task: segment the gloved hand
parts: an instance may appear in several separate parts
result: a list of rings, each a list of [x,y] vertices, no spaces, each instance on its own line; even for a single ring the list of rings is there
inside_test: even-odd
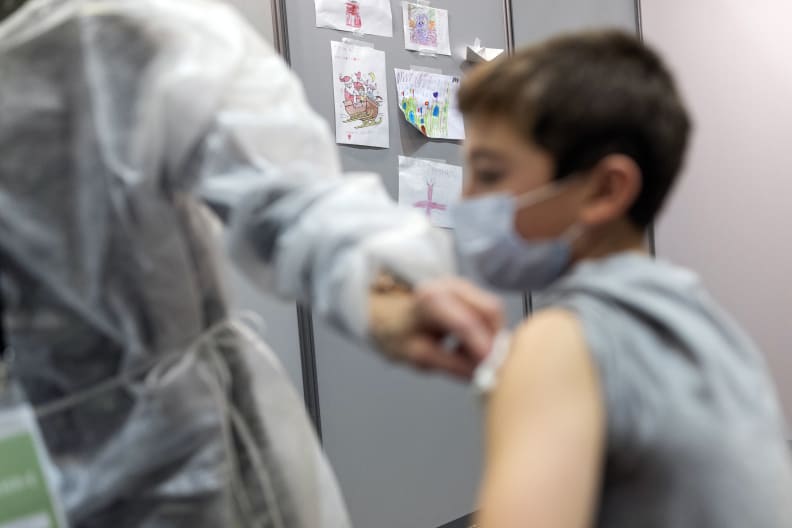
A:
[[[391,359],[408,363],[418,370],[442,372],[466,380],[471,378],[476,367],[491,351],[496,335],[504,323],[503,309],[498,298],[461,279],[453,278],[436,279],[413,290],[397,283],[388,277],[380,277],[373,286],[370,298],[370,335],[375,344]]]

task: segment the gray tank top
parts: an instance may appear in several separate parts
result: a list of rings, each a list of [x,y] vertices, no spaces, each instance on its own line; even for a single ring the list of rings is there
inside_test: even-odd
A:
[[[599,371],[607,413],[607,441],[597,527],[612,528],[792,528],[792,467],[786,434],[775,391],[759,351],[737,324],[714,302],[693,273],[640,254],[623,254],[606,259],[582,264],[538,298],[539,306],[563,308],[575,313],[583,327],[587,344]]]

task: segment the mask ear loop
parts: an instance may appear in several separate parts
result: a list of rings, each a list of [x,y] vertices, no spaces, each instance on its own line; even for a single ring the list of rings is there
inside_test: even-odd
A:
[[[563,192],[574,183],[580,179],[585,173],[579,171],[571,173],[567,176],[559,180],[555,180],[539,188],[514,197],[515,203],[515,210],[534,205],[555,197]],[[568,227],[559,237],[572,245],[587,232],[585,227],[576,222]]]
[[[571,246],[584,236],[588,229],[577,221],[562,233],[561,238],[567,242]],[[560,180],[559,187],[563,189],[578,181],[586,175],[586,173],[582,171],[571,172],[567,177]]]
[[[580,178],[585,173],[579,172],[574,172],[561,179],[554,180],[536,189],[514,196],[515,204],[518,209],[531,206],[543,202],[556,196],[563,192]]]

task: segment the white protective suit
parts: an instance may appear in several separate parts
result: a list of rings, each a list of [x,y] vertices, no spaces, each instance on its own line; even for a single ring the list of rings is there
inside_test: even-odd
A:
[[[307,105],[300,84],[279,57],[229,8],[206,0],[32,0],[0,25],[0,282],[6,340],[14,352],[10,370],[37,409],[40,424],[55,467],[53,474],[73,528],[220,528],[238,526],[285,528],[345,528],[349,523],[344,505],[301,404],[271,352],[228,310],[203,199],[231,210],[234,255],[256,281],[284,297],[312,303],[316,312],[352,337],[366,340],[368,284],[383,268],[411,283],[451,271],[451,243],[417,215],[396,208],[374,176],[342,177],[329,130]]]

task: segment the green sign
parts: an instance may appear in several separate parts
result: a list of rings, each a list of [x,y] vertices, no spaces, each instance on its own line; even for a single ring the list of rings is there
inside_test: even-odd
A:
[[[61,517],[49,489],[43,468],[34,429],[35,421],[31,416],[27,419],[26,413],[17,413],[15,432],[8,434],[8,428],[0,428],[0,528],[65,528],[65,524],[60,521]]]

